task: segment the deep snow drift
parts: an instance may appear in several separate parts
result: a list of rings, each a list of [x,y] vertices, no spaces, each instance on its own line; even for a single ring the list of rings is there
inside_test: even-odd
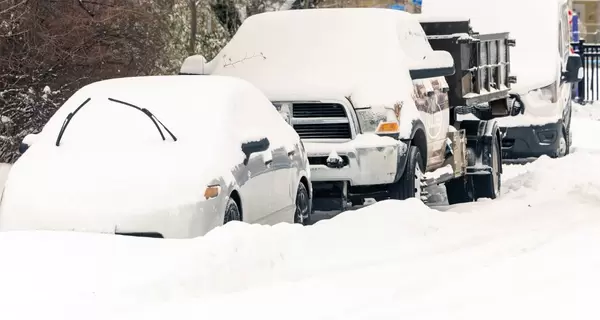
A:
[[[574,153],[556,161],[545,157],[524,166],[508,166],[504,175],[502,199],[454,206],[444,212],[429,208],[417,201],[386,201],[306,227],[284,224],[272,227],[234,223],[214,230],[202,238],[191,240],[162,240],[68,233],[0,233],[0,319],[7,319],[241,319],[594,319],[600,316],[596,303],[600,288],[600,214],[600,170],[596,169],[600,158],[600,106],[578,107],[573,120]]]

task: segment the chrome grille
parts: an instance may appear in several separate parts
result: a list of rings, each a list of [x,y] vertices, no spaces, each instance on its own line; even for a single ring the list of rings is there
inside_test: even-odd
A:
[[[350,127],[348,123],[342,123],[336,124],[330,123],[320,124],[315,123],[311,124],[294,124],[293,127],[298,134],[302,139],[347,139],[351,138],[351,134]]]
[[[289,121],[301,139],[352,139],[351,123],[345,107],[341,104],[336,103],[308,102],[295,103],[285,102],[273,102],[273,104],[281,113],[284,105],[286,105],[285,109],[291,114]]]
[[[342,118],[347,117],[346,113],[343,106],[339,104],[327,103],[317,103],[313,104],[303,103],[293,104],[293,118],[320,118],[318,117],[326,118]]]

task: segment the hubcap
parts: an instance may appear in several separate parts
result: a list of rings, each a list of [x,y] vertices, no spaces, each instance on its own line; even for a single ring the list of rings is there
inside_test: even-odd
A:
[[[414,183],[415,189],[414,187],[415,194],[415,198],[420,199],[422,194],[422,188],[421,183],[423,178],[423,174],[418,164],[416,164],[415,168],[415,172],[414,179],[415,179]]]
[[[297,194],[296,201],[296,208],[294,220],[295,223],[299,223],[303,224],[306,218],[308,218],[308,198],[305,192],[300,192]]]
[[[564,136],[560,138],[559,145],[559,156],[561,157],[565,155],[566,153],[566,145],[567,147],[566,141],[564,137]]]

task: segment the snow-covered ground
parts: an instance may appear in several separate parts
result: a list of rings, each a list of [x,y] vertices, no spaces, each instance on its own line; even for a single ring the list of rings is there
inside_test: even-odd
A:
[[[384,201],[358,210],[346,212],[308,227],[284,224],[273,227],[232,223],[211,232],[205,237],[191,240],[161,240],[87,234],[34,232],[0,233],[0,319],[123,319],[212,319],[528,319],[598,319],[600,313],[596,300],[600,293],[600,168],[600,105],[578,106],[573,120],[574,152],[563,159],[553,160],[545,157],[526,165],[507,165],[503,180],[502,199],[453,206],[442,211],[427,207],[418,201]]]

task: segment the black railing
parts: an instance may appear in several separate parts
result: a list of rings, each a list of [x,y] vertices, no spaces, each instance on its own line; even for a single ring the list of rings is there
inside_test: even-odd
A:
[[[573,96],[575,100],[583,103],[588,102],[596,101],[600,100],[599,70],[600,64],[600,43],[587,43],[583,40],[571,44],[575,53],[580,55],[582,59],[584,74],[583,80],[573,86]]]

